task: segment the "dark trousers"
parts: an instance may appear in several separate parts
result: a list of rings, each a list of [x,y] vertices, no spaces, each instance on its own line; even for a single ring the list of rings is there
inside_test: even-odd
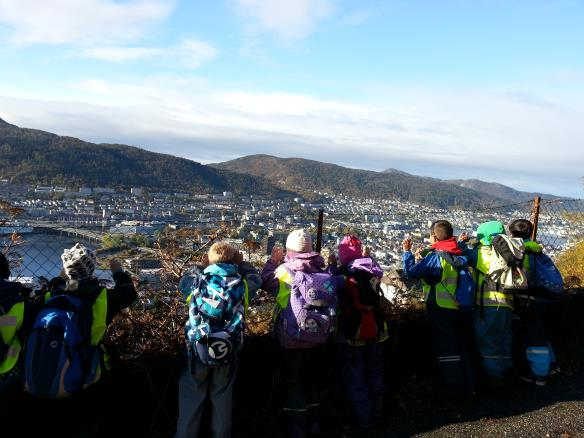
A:
[[[518,341],[524,349],[526,359],[533,377],[541,379],[546,379],[549,373],[551,363],[555,358],[544,323],[546,304],[532,300],[519,298],[514,301],[515,312],[519,319],[517,333]]]
[[[475,377],[470,354],[472,343],[473,330],[472,323],[472,315],[456,309],[440,308],[431,295],[427,303],[427,312],[430,323],[432,347],[438,363],[439,378],[442,389],[447,396],[460,397],[473,391],[475,387]]]
[[[353,346],[346,344],[339,344],[341,374],[347,397],[353,408],[357,417],[360,422],[368,422],[372,419],[375,398],[383,395],[385,389],[383,375],[383,343],[374,343],[369,345],[359,346]]]
[[[322,358],[322,347],[314,347],[303,349],[282,349],[284,362],[286,396],[283,407],[284,411],[301,412],[305,412],[310,408],[320,406],[320,387],[324,374],[322,370],[326,368],[325,364],[321,363]]]
[[[284,373],[285,395],[283,410],[286,432],[289,437],[300,438],[307,436],[310,429],[319,427],[320,419],[320,393],[322,382],[326,377],[328,369],[322,346],[302,349],[293,349],[281,348],[284,362]]]

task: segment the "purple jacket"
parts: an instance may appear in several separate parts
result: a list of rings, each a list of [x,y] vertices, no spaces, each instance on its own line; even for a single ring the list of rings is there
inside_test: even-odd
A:
[[[322,272],[325,266],[324,260],[320,254],[312,252],[314,253],[307,253],[297,254],[293,257],[286,256],[285,262],[281,266],[276,265],[270,260],[268,260],[261,273],[262,281],[263,281],[262,288],[276,297],[279,291],[279,279],[284,271],[284,268],[290,271],[300,271],[309,273]]]

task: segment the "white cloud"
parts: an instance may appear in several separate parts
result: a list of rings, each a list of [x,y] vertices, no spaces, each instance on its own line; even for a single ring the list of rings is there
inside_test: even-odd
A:
[[[111,141],[132,144],[205,162],[219,161],[254,153],[265,153],[283,156],[297,156],[370,169],[398,168],[423,175],[447,178],[477,178],[515,185],[520,189],[581,196],[581,164],[584,160],[584,151],[579,143],[584,136],[584,106],[581,98],[578,105],[541,105],[540,102],[556,102],[556,96],[514,91],[396,89],[361,102],[320,99],[310,95],[217,90],[212,84],[199,78],[161,77],[131,82],[110,82],[99,79],[81,81],[64,90],[62,102],[0,98],[0,116],[9,122],[97,141]]]
[[[184,67],[193,69],[199,67],[215,58],[218,52],[216,48],[204,42],[193,40],[184,40],[176,46],[164,48],[140,47],[95,47],[84,49],[79,53],[80,57],[120,63],[125,62],[144,60],[159,62],[164,62],[175,61]]]
[[[267,33],[272,33],[285,42],[304,38],[311,33],[319,22],[330,17],[334,10],[334,0],[234,0],[243,16],[247,21],[247,29],[250,34]]]
[[[17,44],[56,44],[93,45],[130,42],[140,38],[151,25],[168,17],[174,8],[174,0],[134,0],[123,3],[111,0],[0,0],[0,29],[3,24],[8,30],[7,34],[10,42]]]

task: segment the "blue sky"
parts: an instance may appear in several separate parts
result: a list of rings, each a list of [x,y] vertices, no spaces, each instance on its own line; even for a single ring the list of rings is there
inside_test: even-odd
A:
[[[444,178],[476,178],[503,183],[520,189],[581,197],[584,150],[584,1],[542,0],[493,1],[271,0],[0,0],[0,117],[15,124],[83,138],[90,141],[125,143],[210,163],[254,153],[304,157],[372,170],[396,168],[422,175]]]

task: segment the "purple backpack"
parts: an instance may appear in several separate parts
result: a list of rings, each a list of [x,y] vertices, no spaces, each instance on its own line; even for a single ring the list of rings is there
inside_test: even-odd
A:
[[[283,334],[292,341],[297,341],[315,343],[325,343],[335,327],[335,320],[337,301],[337,282],[335,277],[326,272],[308,273],[298,271],[289,273],[294,276],[288,305],[282,312],[280,319]]]

